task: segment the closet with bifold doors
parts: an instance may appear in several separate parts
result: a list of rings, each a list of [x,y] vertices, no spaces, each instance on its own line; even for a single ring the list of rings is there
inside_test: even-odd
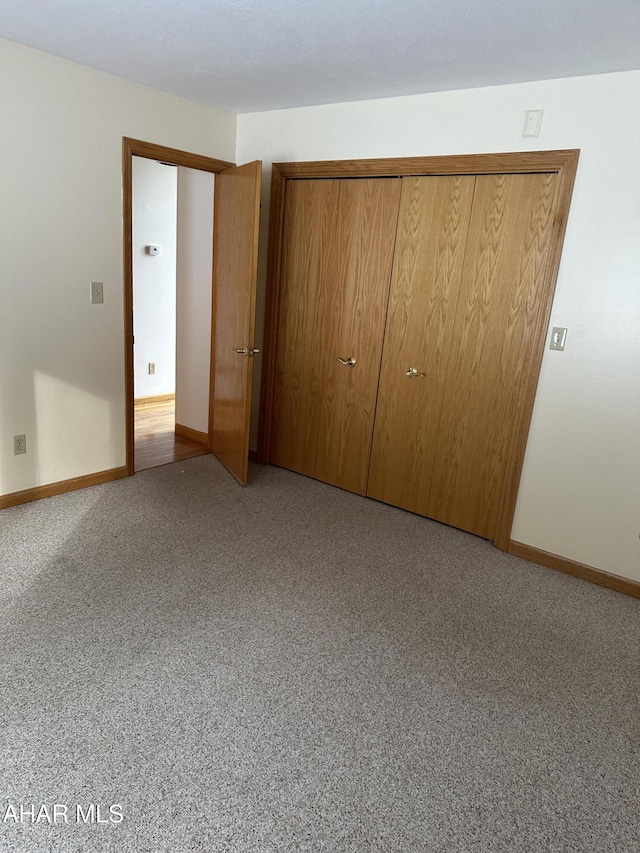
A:
[[[272,463],[364,495],[366,490],[386,314],[400,195],[399,179],[360,179],[356,180],[309,180],[292,182],[287,188],[283,246],[281,306],[279,314],[273,438],[271,458]]]
[[[272,211],[259,459],[466,530],[507,548],[578,156],[576,150],[404,160],[274,164]]]

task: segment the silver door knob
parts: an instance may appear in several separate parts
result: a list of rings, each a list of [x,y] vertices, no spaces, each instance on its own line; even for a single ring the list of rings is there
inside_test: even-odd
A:
[[[260,349],[256,348],[250,348],[248,352],[248,353],[249,356],[253,356],[260,353],[261,352]]]
[[[410,367],[404,374],[409,378],[424,378],[425,374],[418,371],[415,367]]]
[[[355,367],[356,363],[356,358],[352,356],[347,359],[342,359],[344,358],[338,357],[337,359],[340,363],[344,365],[352,368]]]

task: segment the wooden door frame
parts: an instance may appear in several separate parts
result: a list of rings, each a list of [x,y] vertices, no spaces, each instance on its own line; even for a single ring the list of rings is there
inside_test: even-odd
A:
[[[132,238],[133,216],[133,156],[156,160],[172,165],[179,166],[216,174],[234,166],[234,163],[220,160],[131,138],[123,137],[122,146],[123,192],[123,250],[124,272],[124,340],[125,372],[126,461],[126,472],[128,477],[135,473],[134,392],[133,316],[133,249]],[[209,405],[209,418],[211,419],[212,398],[210,394]],[[212,312],[212,341],[214,333],[214,318]]]
[[[257,460],[269,464],[273,423],[276,355],[281,288],[281,271],[286,187],[288,181],[296,179],[510,174],[517,173],[554,173],[558,174],[557,205],[544,284],[549,288],[550,297],[546,311],[535,331],[536,342],[525,394],[524,415],[519,433],[513,438],[511,471],[501,506],[494,545],[502,550],[508,550],[518,490],[545,342],[579,156],[579,149],[424,157],[273,163],[272,170],[264,339],[264,356],[262,376]]]

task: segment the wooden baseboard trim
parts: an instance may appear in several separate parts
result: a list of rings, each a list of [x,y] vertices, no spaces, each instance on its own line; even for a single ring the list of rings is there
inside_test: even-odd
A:
[[[57,482],[28,489],[0,496],[0,510],[37,500],[113,481],[127,476],[127,470],[124,466],[80,477]]]
[[[507,548],[508,553],[555,570],[563,572],[636,598],[640,598],[640,583],[599,569],[594,568],[530,546],[511,540]]]
[[[175,402],[175,393],[170,394],[166,394],[151,396],[135,398],[134,403],[135,406],[141,406],[167,402]]]
[[[202,432],[177,423],[175,425],[175,434],[192,440],[204,444],[209,445],[209,437],[208,433]]]

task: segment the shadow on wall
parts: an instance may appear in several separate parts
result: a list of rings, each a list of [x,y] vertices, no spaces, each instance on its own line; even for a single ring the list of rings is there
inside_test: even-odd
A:
[[[0,454],[0,496],[47,484],[95,473],[96,454],[105,460],[104,471],[122,464],[117,445],[117,435],[122,432],[123,408],[107,398],[95,393],[95,385],[91,389],[83,388],[80,370],[73,376],[73,361],[68,358],[68,352],[61,346],[57,354],[53,354],[48,369],[33,368],[29,394],[20,388],[20,423],[35,425],[26,434],[27,454],[15,456]],[[77,442],[78,436],[86,437],[89,432],[92,440]],[[96,387],[100,384],[99,365],[97,365]],[[50,372],[57,364],[61,375]]]

